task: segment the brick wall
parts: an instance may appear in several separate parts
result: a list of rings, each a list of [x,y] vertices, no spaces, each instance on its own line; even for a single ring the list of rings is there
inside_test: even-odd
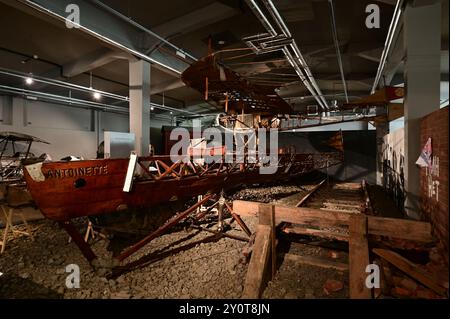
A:
[[[449,113],[448,106],[428,115],[421,120],[421,146],[424,146],[430,136],[432,140],[432,146],[433,166],[431,169],[427,168],[421,168],[421,200],[423,219],[427,220],[431,222],[436,236],[442,243],[447,262],[448,264],[449,234],[448,186],[448,157],[449,135]]]

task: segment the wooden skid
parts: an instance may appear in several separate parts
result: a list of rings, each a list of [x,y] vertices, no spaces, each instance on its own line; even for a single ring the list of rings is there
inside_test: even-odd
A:
[[[271,248],[271,241],[272,231],[270,226],[266,225],[258,225],[256,233],[256,236],[252,254],[246,275],[244,289],[242,295],[242,299],[257,299],[261,297],[264,289],[264,279],[267,274],[266,273],[268,267]]]
[[[295,226],[288,226],[290,227],[285,227],[282,231],[286,233],[289,233],[303,235],[308,235],[313,236],[330,239],[334,239],[340,241],[348,242],[349,238],[348,234],[342,233],[333,232],[326,230],[315,229],[303,227]]]
[[[368,275],[365,271],[367,266],[370,264],[369,259],[369,255],[367,235],[367,217],[362,214],[353,214],[350,220],[349,231],[350,229],[349,248],[350,294],[350,299],[371,299],[371,290],[366,287],[366,279]]]
[[[397,253],[389,250],[383,249],[374,248],[373,251],[374,253],[390,263],[408,275],[415,279],[421,283],[434,291],[440,295],[445,295],[446,289],[438,284],[432,277],[432,275],[419,268],[417,265],[411,262]]]
[[[426,222],[371,216],[367,216],[368,232],[369,235],[378,235],[417,241],[424,242],[432,242],[434,239],[431,233],[431,225]],[[322,227],[333,226],[349,226],[352,214],[341,212],[299,207],[291,207],[275,205],[275,221],[277,225],[283,222],[288,222],[293,224],[310,225]],[[233,203],[233,209],[235,213],[244,216],[258,216],[259,206],[270,205],[268,204],[248,201],[236,200]]]
[[[288,260],[302,264],[303,264],[325,268],[334,269],[340,271],[347,271],[350,269],[349,268],[348,264],[332,261],[328,260],[324,258],[321,258],[309,256],[302,256],[294,254],[287,253],[284,257],[285,260]]]

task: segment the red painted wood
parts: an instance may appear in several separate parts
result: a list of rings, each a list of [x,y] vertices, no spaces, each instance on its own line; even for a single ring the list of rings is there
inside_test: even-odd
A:
[[[25,168],[24,173],[28,188],[37,205],[45,217],[53,220],[64,221],[79,217],[114,212],[120,209],[129,208],[144,208],[177,199],[188,199],[194,196],[231,188],[242,184],[255,183],[270,180],[286,178],[295,174],[305,173],[317,168],[308,154],[299,154],[288,173],[281,167],[276,174],[270,175],[260,174],[258,169],[251,171],[237,171],[217,174],[215,170],[201,176],[191,174],[180,179],[167,176],[159,180],[149,178],[135,181],[131,192],[127,193],[122,191],[128,165],[128,159],[105,159],[68,162],[59,162],[43,163],[41,170],[46,177],[44,181],[34,181]],[[154,158],[163,161],[171,166],[167,156]],[[76,188],[76,182],[82,179],[86,185]],[[61,173],[62,177],[55,177],[57,172]],[[93,176],[93,168],[97,168]],[[88,172],[92,175],[87,176]]]

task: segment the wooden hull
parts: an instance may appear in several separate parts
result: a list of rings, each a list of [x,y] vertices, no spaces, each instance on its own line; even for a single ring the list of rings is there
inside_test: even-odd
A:
[[[45,180],[39,181],[37,177],[32,177],[28,169],[24,170],[27,186],[34,200],[46,218],[58,221],[63,221],[78,217],[109,213],[128,208],[145,208],[173,200],[190,198],[197,195],[204,194],[210,191],[218,191],[236,186],[243,183],[253,183],[274,178],[274,176],[261,175],[258,171],[239,171],[228,174],[217,174],[200,177],[196,175],[184,177],[180,179],[173,178],[158,180],[148,179],[134,182],[131,193],[122,192],[129,159],[101,159],[70,162],[61,162],[43,163],[40,169]],[[287,177],[287,174],[276,174],[276,178]]]

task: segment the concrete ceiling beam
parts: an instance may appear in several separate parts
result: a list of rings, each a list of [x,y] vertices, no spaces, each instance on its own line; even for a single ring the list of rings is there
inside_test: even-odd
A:
[[[194,31],[219,21],[227,19],[240,13],[240,11],[222,3],[218,2],[213,2],[211,4],[199,9],[193,11],[187,14],[152,28],[154,32],[164,37],[167,37],[172,39],[177,37]]]
[[[95,1],[79,0],[75,2],[79,6],[80,18],[80,25],[76,28],[67,30],[82,32],[98,39],[103,45],[131,54],[137,58],[151,63],[157,68],[171,75],[178,76],[189,66],[189,62],[182,61],[180,58],[175,56],[176,51],[173,47],[169,47],[173,54],[159,52],[157,57],[145,53],[148,46],[144,47],[142,43],[148,44],[148,39],[151,32],[130,19],[127,20],[116,13],[116,14],[105,6],[98,6]],[[51,18],[53,23],[57,22],[62,27],[66,27],[66,18],[70,15],[66,11],[69,5],[73,5],[73,0],[60,0],[56,1],[48,0],[18,0],[18,2],[26,6],[16,6],[25,12],[29,12],[31,7],[40,17],[46,19]],[[160,43],[161,39],[154,37],[154,43]],[[165,57],[163,62],[161,57]]]
[[[128,53],[124,52],[119,52],[112,50],[108,48],[100,48],[100,49],[81,57],[76,60],[63,65],[62,70],[62,74],[64,77],[71,78],[78,75],[92,70],[110,63],[116,60],[121,59],[125,59],[131,61],[136,61],[137,59],[132,55]]]

